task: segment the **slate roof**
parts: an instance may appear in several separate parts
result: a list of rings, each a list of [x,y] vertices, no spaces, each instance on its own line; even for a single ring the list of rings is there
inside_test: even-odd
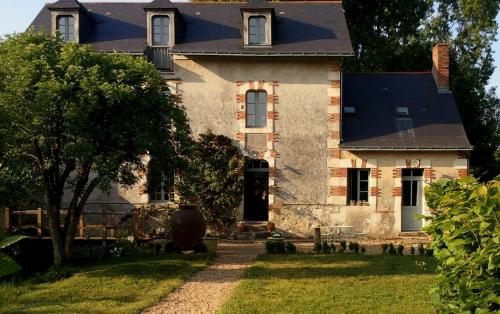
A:
[[[432,150],[469,150],[471,146],[465,133],[456,103],[452,94],[438,94],[434,79],[431,73],[361,73],[357,74],[343,74],[343,106],[356,106],[357,115],[343,115],[343,123],[341,148],[349,150]],[[396,107],[409,107],[409,118],[396,117]],[[411,128],[407,130],[401,129],[401,124]]]
[[[243,48],[241,8],[249,7],[247,3],[235,3],[173,3],[178,9],[185,23],[183,34],[179,41],[173,49],[174,53],[190,54],[281,55],[352,55],[352,48],[346,22],[341,4],[337,2],[300,3],[288,2],[268,2],[267,5],[275,9],[276,15],[274,23],[272,48]],[[82,3],[96,22],[93,28],[86,38],[81,39],[82,43],[92,44],[97,50],[142,53],[146,47],[146,15],[144,8],[148,3],[106,3]],[[50,12],[46,5],[31,24],[37,29],[50,30]],[[150,6],[155,7],[154,1]],[[162,5],[161,0],[156,3]],[[63,1],[75,2],[74,0]]]

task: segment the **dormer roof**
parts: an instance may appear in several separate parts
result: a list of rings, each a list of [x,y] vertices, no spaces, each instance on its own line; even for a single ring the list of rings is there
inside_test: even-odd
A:
[[[60,0],[58,1],[53,3],[47,4],[48,5],[46,7],[50,10],[79,10],[83,9],[83,7],[78,0]]]
[[[251,11],[256,12],[254,11],[267,12],[271,12],[274,16],[274,7],[269,4],[266,0],[249,0],[247,3],[242,6],[240,10],[243,12],[246,11]]]
[[[151,2],[144,5],[144,10],[148,11],[149,10],[161,11],[162,10],[177,10],[177,7],[171,1],[167,0],[155,0]]]

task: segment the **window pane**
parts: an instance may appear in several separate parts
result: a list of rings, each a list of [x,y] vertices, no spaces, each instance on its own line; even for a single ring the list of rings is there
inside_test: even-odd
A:
[[[402,187],[403,191],[402,196],[402,205],[405,206],[411,206],[411,181],[405,180],[406,181],[402,181]]]
[[[356,201],[358,192],[357,187],[357,183],[358,173],[357,169],[349,169],[348,174],[348,201],[352,201],[350,200]]]
[[[153,44],[156,45],[167,45],[168,43],[169,27],[169,17],[165,16],[156,16],[154,17],[153,18]]]
[[[411,176],[412,174],[412,169],[402,169],[402,176],[404,177]]]
[[[417,194],[418,190],[417,185],[418,185],[418,181],[414,180],[413,182],[412,180],[412,195],[411,206],[416,206],[417,204]]]
[[[368,201],[368,192],[360,192],[360,201]]]
[[[359,187],[360,185],[360,191],[367,192],[368,190],[368,181],[360,181]]]
[[[249,38],[249,44],[261,44],[265,43],[265,27],[266,21],[265,17],[261,16],[256,16],[258,17],[250,17],[249,20],[249,26],[248,30]]]
[[[255,103],[255,92],[248,92],[247,95],[247,102],[250,103]]]
[[[367,170],[360,170],[360,180],[368,180],[368,175],[369,171]]]
[[[422,176],[423,174],[423,169],[413,169],[413,176],[418,177],[418,176]]]

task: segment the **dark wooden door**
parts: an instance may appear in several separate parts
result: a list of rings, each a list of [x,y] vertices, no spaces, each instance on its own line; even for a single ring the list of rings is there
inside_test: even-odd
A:
[[[268,169],[252,169],[245,171],[244,183],[245,181],[244,190],[244,219],[248,221],[268,221],[268,203],[269,181],[269,174]]]

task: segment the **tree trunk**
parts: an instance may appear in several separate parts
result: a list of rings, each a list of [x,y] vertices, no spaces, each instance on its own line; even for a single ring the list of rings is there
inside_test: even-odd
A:
[[[61,230],[60,225],[59,208],[52,206],[48,206],[48,212],[49,228],[52,239],[53,253],[54,261],[54,265],[59,266],[63,265],[67,261],[64,248],[64,239]]]

